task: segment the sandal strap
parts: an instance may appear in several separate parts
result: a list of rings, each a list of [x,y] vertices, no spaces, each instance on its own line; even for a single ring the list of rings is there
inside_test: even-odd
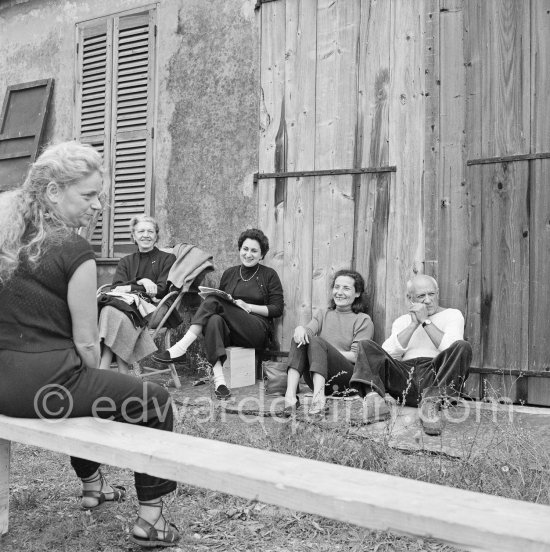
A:
[[[81,481],[85,483],[93,483],[101,480],[103,483],[104,479],[104,478],[102,473],[100,469],[98,469],[95,474],[96,475],[93,475],[88,478],[81,478]]]
[[[155,503],[140,501],[138,501],[139,505],[149,507],[159,507],[162,511],[163,505],[163,501],[161,500],[158,502],[153,502]]]
[[[167,520],[161,513],[157,521],[162,518],[164,522],[164,526],[162,530],[157,530],[154,525],[140,517],[136,519],[135,525],[144,531],[146,537],[138,537],[134,534],[133,537],[142,540],[167,543],[173,543],[179,540],[180,537],[178,528],[172,523]],[[159,536],[159,531],[164,535],[161,539]],[[173,528],[176,532],[174,534]]]

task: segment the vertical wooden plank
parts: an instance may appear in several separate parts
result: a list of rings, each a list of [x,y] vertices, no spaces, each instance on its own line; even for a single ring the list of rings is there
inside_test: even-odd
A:
[[[531,152],[550,152],[550,118],[547,113],[548,109],[547,93],[550,88],[550,72],[549,68],[550,52],[550,0],[531,0],[531,102],[532,106],[531,147]]]
[[[10,442],[0,438],[0,536],[8,532],[9,512],[9,483],[10,461]]]
[[[366,285],[366,297],[369,311],[375,326],[374,340],[380,343],[384,341],[387,336],[385,332],[386,290],[385,283],[387,267],[386,258],[390,182],[394,177],[394,173],[383,173],[375,175],[364,174],[360,178],[360,192],[356,197],[356,226],[355,230],[356,252],[356,269],[363,275]]]
[[[390,71],[390,2],[382,0],[361,3],[360,53],[359,58],[359,87],[357,140],[355,166],[383,166],[388,164],[388,107]],[[375,326],[375,340],[382,342],[385,338],[387,225],[389,206],[389,191],[390,181],[393,175],[385,174],[376,175],[363,175],[354,177],[355,201],[354,266],[365,278],[368,307]]]
[[[473,348],[472,366],[482,367],[481,316],[481,268],[482,258],[481,254],[482,214],[482,165],[467,167],[465,190],[468,200],[466,207],[467,211],[467,233],[468,246],[467,269],[465,324],[465,339],[469,341]],[[468,379],[466,384],[468,396],[478,398],[480,394],[480,375],[472,374]]]
[[[317,18],[317,47],[315,169],[348,168],[354,163],[357,117],[357,107],[358,49],[361,7],[360,0],[319,0]],[[313,271],[312,310],[327,307],[328,288],[332,273],[341,268],[350,268],[352,264],[354,213],[353,182],[351,176],[336,176],[318,177],[315,181]]]
[[[467,269],[465,326],[465,338],[471,343],[473,350],[472,365],[478,367],[482,366],[481,319],[481,207],[481,166],[466,167],[465,182],[467,232]],[[481,123],[482,119],[481,84],[482,77],[481,70],[482,34],[479,27],[483,25],[486,4],[477,0],[465,0],[463,16],[464,20],[464,46],[465,96],[465,129],[465,154],[467,159],[480,158],[482,150],[482,142]],[[466,383],[466,394],[476,398],[482,395],[481,380],[479,374],[471,374]]]
[[[478,29],[481,34],[480,43],[485,46],[481,52],[482,82],[482,156],[486,157],[525,153],[529,153],[530,121],[530,59],[530,2],[518,2],[514,0],[484,0],[484,17]]]
[[[550,339],[548,339],[547,320],[550,307],[550,193],[548,186],[550,179],[550,160],[536,160],[531,163],[532,188],[531,201],[530,254],[529,370],[550,370]],[[532,140],[532,152],[550,152],[550,119],[547,114],[548,106],[547,97],[550,86],[550,72],[548,66],[550,55],[550,0],[532,0],[531,15],[532,28],[531,41],[531,62]],[[528,382],[528,400],[530,404],[550,406],[550,380],[543,378],[530,378]]]
[[[441,44],[440,59],[440,139],[439,164],[439,237],[441,245],[439,249],[439,271],[438,278],[442,297],[446,305],[466,312],[466,302],[468,278],[468,233],[463,230],[468,227],[468,190],[465,182],[466,112],[466,81],[463,38],[464,34],[463,0],[441,0],[440,29]],[[426,220],[427,227],[430,221]]]
[[[386,334],[390,330],[392,321],[406,310],[406,281],[422,269],[424,258],[424,230],[422,218],[422,198],[423,164],[425,137],[425,104],[424,87],[425,83],[424,64],[423,28],[425,21],[424,2],[417,0],[391,0],[391,16],[392,20],[390,61],[391,75],[389,129],[389,163],[397,166],[397,173],[391,184],[389,218],[388,222],[387,275]]]
[[[439,247],[440,243],[439,228],[439,189],[438,174],[439,168],[440,120],[439,73],[440,27],[439,23],[440,5],[445,0],[424,0],[424,27],[423,32],[424,54],[424,71],[425,79],[424,86],[425,110],[424,133],[425,137],[424,148],[423,208],[424,238],[424,262],[423,271],[439,280]],[[448,303],[448,297],[443,294],[444,301]]]
[[[288,3],[286,13],[285,111],[287,134],[286,162],[288,171],[313,170],[315,161],[315,118],[316,28],[317,0],[296,0]],[[282,348],[288,349],[294,328],[307,323],[311,319],[313,254],[313,235],[314,177],[288,179],[287,185],[284,218],[284,229],[285,289],[287,306],[284,318]]]
[[[528,164],[523,162],[482,166],[482,266],[481,331],[483,346],[483,365],[490,368],[527,369],[529,282],[529,273]],[[492,382],[493,375],[487,379]]]
[[[466,153],[467,160],[482,157],[482,132],[481,127],[483,106],[482,105],[482,70],[481,59],[485,46],[482,42],[483,34],[480,28],[485,24],[487,3],[477,0],[465,0],[464,7],[464,61],[466,85]]]
[[[259,172],[275,172],[284,170],[285,133],[284,103],[285,37],[285,1],[264,3],[261,9],[260,104]],[[283,221],[284,199],[277,192],[277,186],[284,186],[285,182],[277,182],[273,180],[260,180],[258,184],[258,225],[270,239],[270,251],[264,263],[276,269],[285,287],[284,270],[284,233]],[[276,339],[282,341],[282,322],[276,324]]]

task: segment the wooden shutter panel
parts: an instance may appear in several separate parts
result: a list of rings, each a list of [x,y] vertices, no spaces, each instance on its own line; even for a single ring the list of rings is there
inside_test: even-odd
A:
[[[76,102],[77,113],[76,124],[76,135],[80,141],[91,144],[102,154],[106,171],[106,187],[110,189],[110,169],[109,165],[110,153],[111,97],[112,47],[112,21],[102,20],[78,25],[78,40]],[[109,219],[110,198],[108,196],[106,208],[99,218],[90,240],[95,250],[103,257],[109,256],[109,228],[102,222]]]
[[[135,250],[128,228],[129,221],[135,214],[150,213],[152,173],[151,151],[152,147],[152,120],[155,32],[154,11],[120,17],[114,21],[114,47],[115,57],[113,69],[113,138],[112,145],[114,165],[114,179],[111,224],[113,231],[113,256],[122,256]]]
[[[8,86],[0,118],[0,193],[22,185],[24,181],[30,165],[35,161],[38,151],[42,144],[42,138],[52,93],[53,79],[47,79],[26,83]]]

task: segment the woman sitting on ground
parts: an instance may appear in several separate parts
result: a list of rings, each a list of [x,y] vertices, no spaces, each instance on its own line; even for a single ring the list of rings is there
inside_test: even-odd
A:
[[[275,270],[259,263],[269,251],[269,242],[263,231],[256,229],[247,229],[238,238],[238,246],[241,263],[226,270],[221,277],[219,288],[233,297],[234,303],[215,295],[208,295],[199,307],[191,322],[190,328],[180,341],[167,350],[153,355],[153,359],[165,363],[182,361],[188,348],[202,332],[204,336],[206,357],[213,368],[215,396],[222,401],[231,395],[223,375],[222,365],[226,358],[225,347],[234,346],[259,349],[267,347],[273,334],[273,319],[281,316],[284,308],[283,292],[280,280]]]
[[[87,225],[101,206],[99,199],[103,185],[101,156],[90,146],[71,141],[47,148],[32,166],[22,188],[0,194],[0,356],[0,414],[16,417],[51,418],[94,416],[171,431],[174,422],[169,393],[159,385],[114,372],[98,370],[100,345],[98,336],[96,291],[97,285],[95,255],[89,243],[75,233],[76,229]],[[175,482],[136,472],[135,482],[139,506],[139,516],[131,531],[131,541],[147,547],[172,545],[180,538],[178,532],[162,515],[162,497],[176,488]],[[103,503],[124,500],[124,490],[108,484],[95,461],[72,457],[71,463],[83,486],[81,507],[86,510],[95,509]],[[164,415],[159,418],[156,408]]]
[[[113,280],[113,292],[137,293],[153,302],[158,302],[167,294],[169,285],[167,280],[170,269],[177,258],[172,254],[161,251],[156,247],[159,237],[159,226],[155,219],[146,215],[140,215],[132,218],[130,222],[130,234],[138,248],[137,252],[120,259]],[[101,309],[99,323],[99,335],[102,345],[100,368],[109,369],[114,353],[120,373],[128,373],[128,366],[158,350],[146,327],[136,326],[128,316],[114,306],[106,305]]]
[[[341,270],[336,272],[333,279],[330,306],[325,310],[319,310],[306,326],[299,326],[295,329],[289,353],[284,415],[292,415],[300,405],[296,393],[301,375],[313,392],[313,399],[308,413],[314,415],[325,414],[325,397],[334,393],[342,395],[348,389],[357,355],[358,341],[372,339],[374,328],[370,317],[366,314],[362,296],[364,291],[364,280],[359,273],[349,270]]]

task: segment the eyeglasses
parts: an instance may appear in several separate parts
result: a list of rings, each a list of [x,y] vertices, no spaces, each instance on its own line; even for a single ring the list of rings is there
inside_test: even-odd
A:
[[[422,302],[427,298],[431,299],[432,300],[437,296],[438,292],[429,292],[427,293],[421,294],[414,296],[414,300],[417,302]]]

